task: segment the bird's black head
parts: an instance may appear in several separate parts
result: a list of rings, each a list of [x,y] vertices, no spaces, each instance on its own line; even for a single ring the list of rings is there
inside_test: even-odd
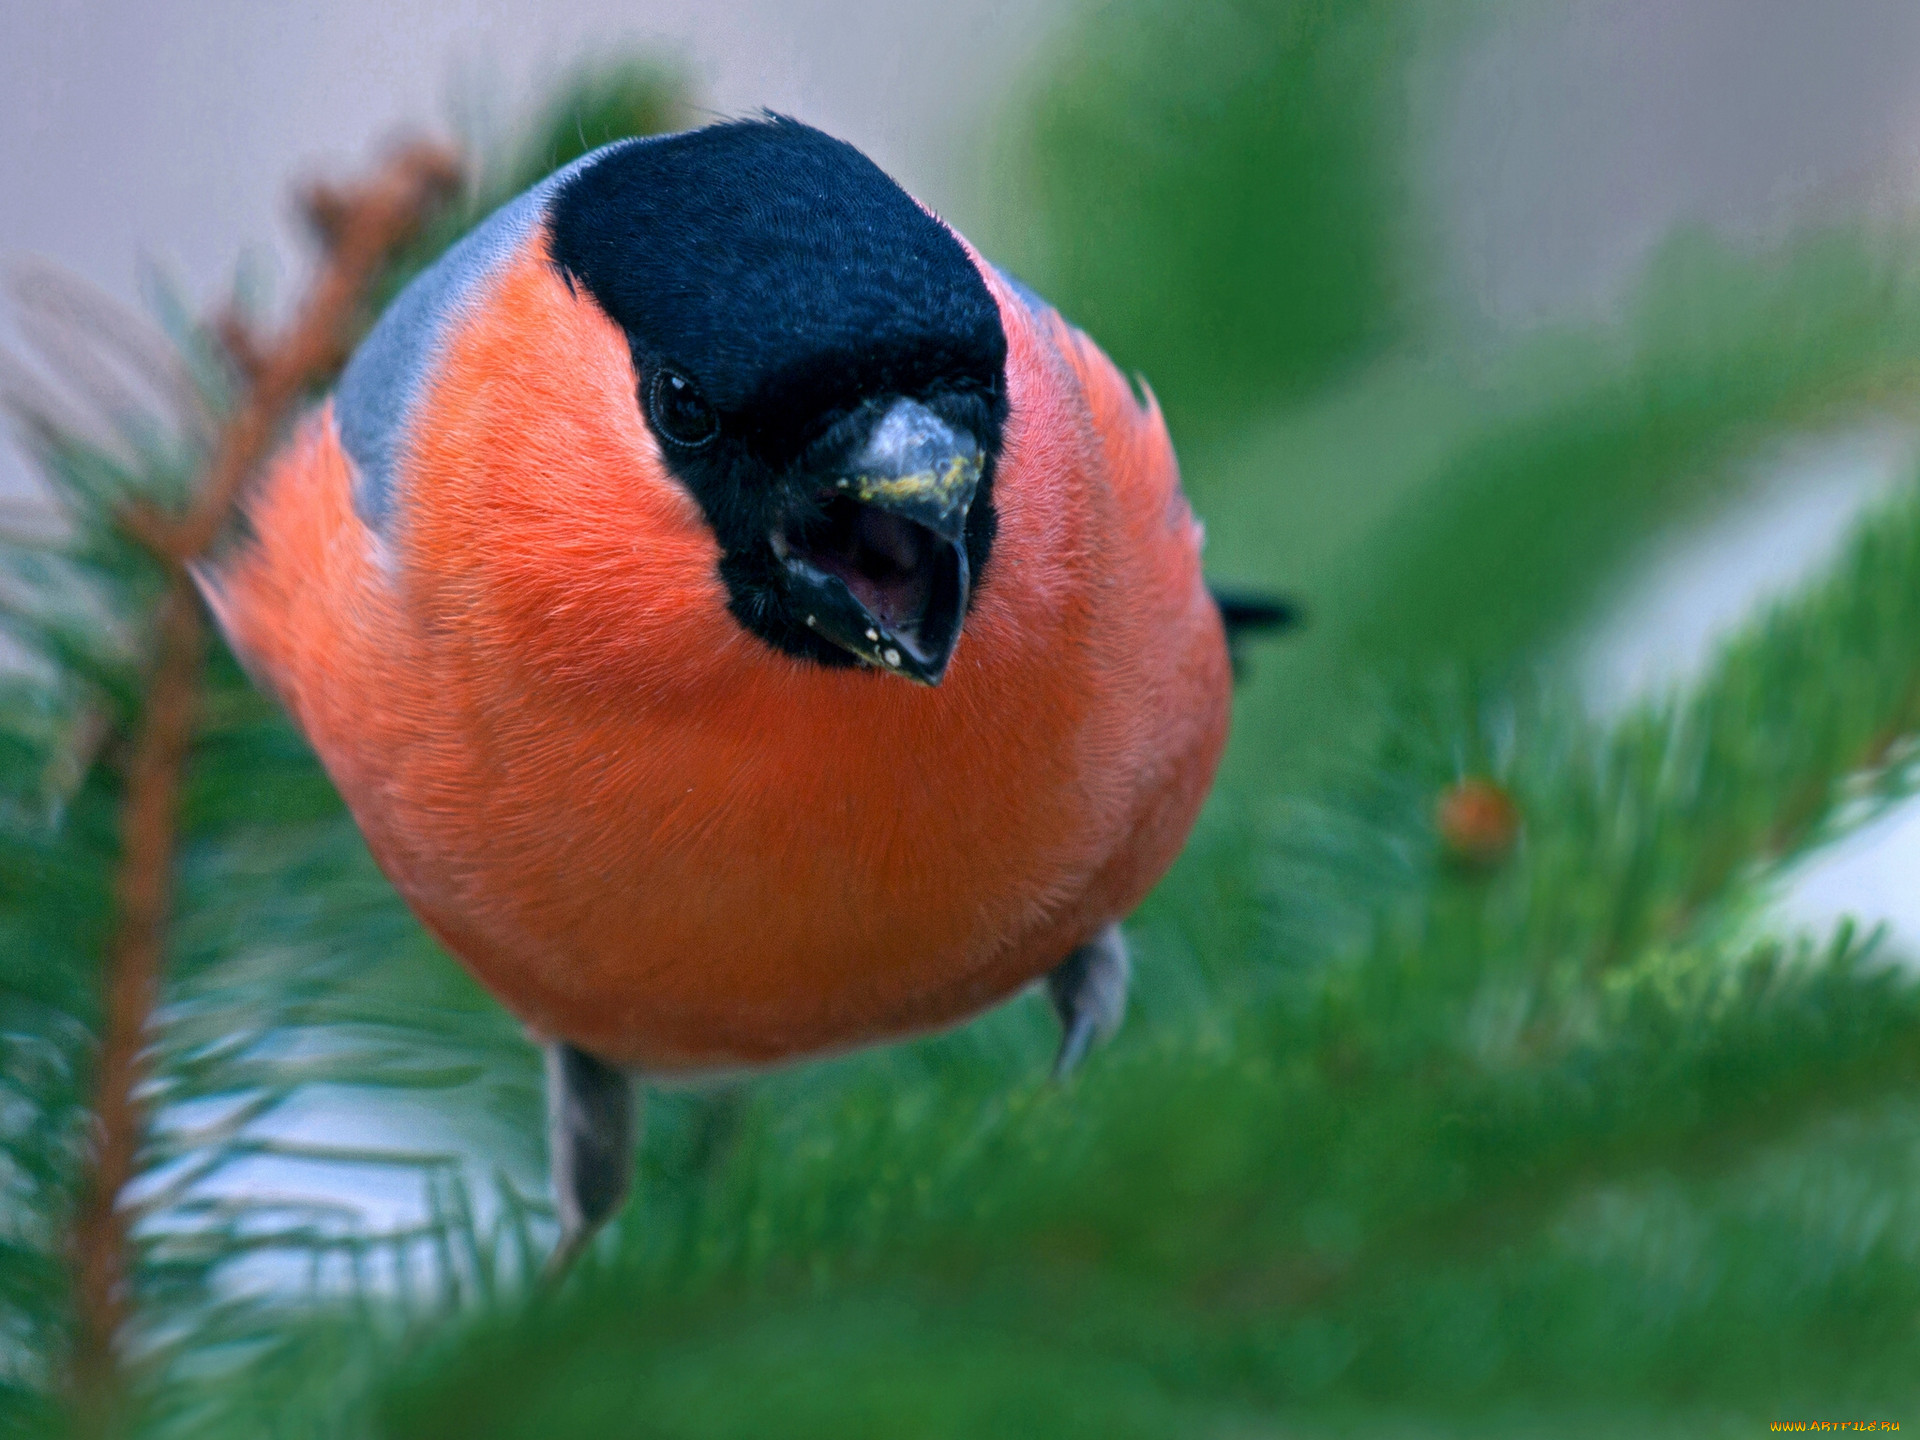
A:
[[[872,664],[929,684],[943,675],[973,591],[988,564],[996,521],[991,489],[1006,416],[1006,340],[994,299],[958,239],[853,147],[788,119],[737,122],[611,147],[560,183],[550,205],[550,255],[570,284],[582,287],[627,333],[638,383],[636,398],[669,466],[697,499],[719,543],[732,612],[748,630],[785,652],[828,665]]]

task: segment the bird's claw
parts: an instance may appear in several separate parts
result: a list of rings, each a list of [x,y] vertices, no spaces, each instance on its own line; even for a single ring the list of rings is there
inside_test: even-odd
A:
[[[1053,1078],[1059,1082],[1072,1074],[1095,1044],[1106,1040],[1118,1029],[1125,1012],[1131,965],[1124,937],[1117,923],[1102,931],[1095,939],[1077,948],[1046,977],[1046,990],[1062,1025],[1062,1040],[1053,1068]]]
[[[545,1045],[549,1158],[554,1204],[562,1231],[542,1273],[543,1284],[555,1285],[605,1222],[619,1209],[627,1195],[633,1167],[636,1112],[633,1079],[628,1073],[560,1040]]]

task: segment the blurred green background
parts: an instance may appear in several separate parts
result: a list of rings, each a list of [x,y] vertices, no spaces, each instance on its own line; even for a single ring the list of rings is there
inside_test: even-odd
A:
[[[420,935],[375,871],[299,740],[222,656],[194,765],[142,1203],[130,1434],[170,1436],[1746,1436],[1779,1421],[1920,1421],[1920,986],[1897,938],[1799,925],[1777,905],[1784,879],[1906,798],[1920,723],[1920,504],[1900,474],[1810,578],[1759,608],[1673,690],[1596,697],[1581,668],[1595,628],[1663,543],[1755,498],[1788,442],[1901,422],[1920,371],[1920,292],[1904,213],[1842,204],[1758,238],[1684,228],[1658,243],[1622,303],[1546,326],[1487,326],[1446,263],[1418,120],[1433,73],[1508,12],[1411,0],[1115,0],[1063,19],[990,117],[957,221],[1155,388],[1172,423],[1216,578],[1304,596],[1311,627],[1255,652],[1222,782],[1185,857],[1136,919],[1137,996],[1124,1034],[1066,1088],[1045,1083],[1051,1019],[1033,996],[946,1037],[721,1085],[651,1092],[637,1200],[564,1292],[528,1288],[544,1244],[537,1058],[513,1024]],[[156,581],[108,518],[125,494],[177,491],[200,453],[178,407],[117,405],[72,357],[42,352],[84,414],[12,381],[11,407],[57,491],[67,524],[9,537],[5,598],[24,655],[0,694],[0,1186],[0,1433],[61,1434],[65,1221],[81,1168],[122,733],[136,715],[140,621]],[[388,293],[488,208],[587,146],[700,118],[685,73],[647,56],[582,72],[481,155],[473,192],[386,279]],[[228,383],[204,333],[164,294],[155,302],[184,374],[216,409]],[[384,1227],[364,1207],[390,1184],[425,1188],[425,1219]],[[1462,788],[1499,801],[1475,831]]]

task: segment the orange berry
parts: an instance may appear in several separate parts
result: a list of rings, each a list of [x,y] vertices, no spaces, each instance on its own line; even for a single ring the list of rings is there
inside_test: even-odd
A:
[[[1443,792],[1436,805],[1435,824],[1450,859],[1474,866],[1492,866],[1505,858],[1517,838],[1521,818],[1517,806],[1504,788],[1488,778],[1467,776]]]

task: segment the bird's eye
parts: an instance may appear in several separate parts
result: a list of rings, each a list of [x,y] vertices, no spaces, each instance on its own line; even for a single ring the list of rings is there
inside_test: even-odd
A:
[[[647,407],[653,425],[666,440],[685,448],[697,448],[712,440],[719,431],[718,417],[692,382],[671,370],[661,370],[655,375],[647,391]]]

